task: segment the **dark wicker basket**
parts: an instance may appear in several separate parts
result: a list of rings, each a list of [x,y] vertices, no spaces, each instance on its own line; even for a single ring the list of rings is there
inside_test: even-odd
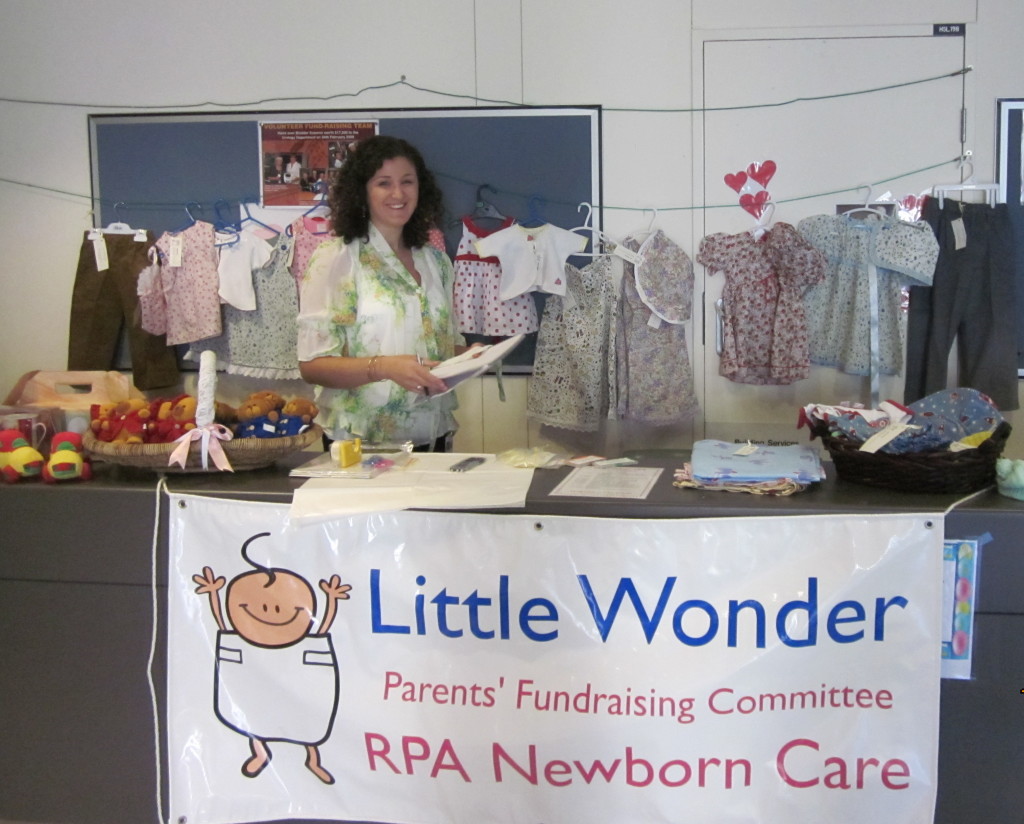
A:
[[[828,432],[824,425],[819,424],[812,431],[813,436],[820,437],[834,464],[839,478],[856,483],[906,492],[967,494],[996,483],[995,465],[1011,432],[1011,425],[1004,420],[997,427],[991,436],[976,448],[961,451],[933,450],[901,454],[862,452],[860,448],[861,442]]]

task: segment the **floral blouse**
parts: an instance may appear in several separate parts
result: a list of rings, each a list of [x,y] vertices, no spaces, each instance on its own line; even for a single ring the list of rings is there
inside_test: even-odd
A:
[[[303,362],[326,356],[366,357],[376,355],[414,354],[430,360],[443,360],[454,355],[454,346],[464,342],[455,331],[451,307],[454,278],[452,264],[445,254],[430,246],[413,249],[414,262],[423,282],[418,285],[371,223],[369,237],[346,244],[340,239],[327,240],[314,252],[301,281],[298,323],[298,359]],[[379,381],[351,389],[316,388],[321,424],[332,438],[360,437],[371,443],[393,444],[409,440],[422,445],[457,428],[452,412],[456,406],[454,392],[429,400],[390,381]]]

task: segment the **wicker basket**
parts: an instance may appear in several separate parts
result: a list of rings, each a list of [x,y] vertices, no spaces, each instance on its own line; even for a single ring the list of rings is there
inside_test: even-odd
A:
[[[116,444],[97,440],[91,431],[83,434],[83,445],[93,458],[111,463],[171,473],[192,472],[219,472],[211,458],[205,470],[202,465],[201,449],[198,441],[191,442],[184,469],[177,464],[169,465],[169,458],[177,443],[161,444]],[[271,438],[241,438],[220,442],[234,470],[251,470],[265,467],[294,452],[305,448],[321,440],[324,431],[319,425],[313,424],[305,431],[295,436]]]
[[[813,436],[820,437],[831,457],[840,478],[851,482],[900,491],[923,493],[951,493],[966,494],[996,483],[995,465],[1011,432],[1011,425],[1004,420],[998,425],[993,434],[976,448],[961,451],[929,450],[914,453],[894,454],[879,452],[872,453],[859,450],[861,443],[829,432],[823,424],[817,425],[812,431]]]

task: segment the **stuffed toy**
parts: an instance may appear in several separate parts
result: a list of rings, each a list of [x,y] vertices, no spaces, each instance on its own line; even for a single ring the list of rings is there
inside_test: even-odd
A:
[[[39,451],[32,447],[22,433],[16,429],[0,430],[0,474],[6,483],[13,483],[23,478],[30,478],[38,476],[42,471],[43,457]]]
[[[151,414],[149,402],[141,398],[130,398],[118,402],[111,413],[109,419],[110,442],[114,443],[137,444],[143,443],[149,426]]]
[[[311,425],[319,410],[315,403],[306,398],[298,397],[286,402],[281,411],[281,416],[277,423],[277,433],[281,436],[294,436],[299,434]]]
[[[151,435],[150,442],[157,443],[170,443],[175,441],[190,430],[196,428],[195,418],[197,406],[197,400],[194,395],[182,394],[171,400],[161,401]]]
[[[280,418],[280,411],[284,404],[283,398],[275,393],[268,391],[252,393],[237,409],[238,423],[235,428],[235,436],[241,438],[253,437],[270,438],[278,436],[277,425]]]
[[[94,436],[97,440],[105,442],[111,441],[113,437],[112,424],[112,417],[117,404],[113,401],[108,403],[102,403],[92,404],[90,408],[90,428]]]
[[[65,431],[54,434],[51,443],[51,453],[42,468],[42,479],[48,483],[78,480],[89,480],[92,476],[91,462],[84,454],[81,435],[75,432]]]
[[[238,421],[238,417],[237,410],[233,407],[220,401],[214,401],[214,422],[222,424],[231,430]]]

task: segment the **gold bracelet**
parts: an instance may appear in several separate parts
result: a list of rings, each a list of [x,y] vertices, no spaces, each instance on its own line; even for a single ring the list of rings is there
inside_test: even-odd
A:
[[[377,377],[375,373],[376,361],[383,356],[377,355],[370,357],[367,367],[367,379],[371,382],[382,382],[388,379],[385,377]]]

